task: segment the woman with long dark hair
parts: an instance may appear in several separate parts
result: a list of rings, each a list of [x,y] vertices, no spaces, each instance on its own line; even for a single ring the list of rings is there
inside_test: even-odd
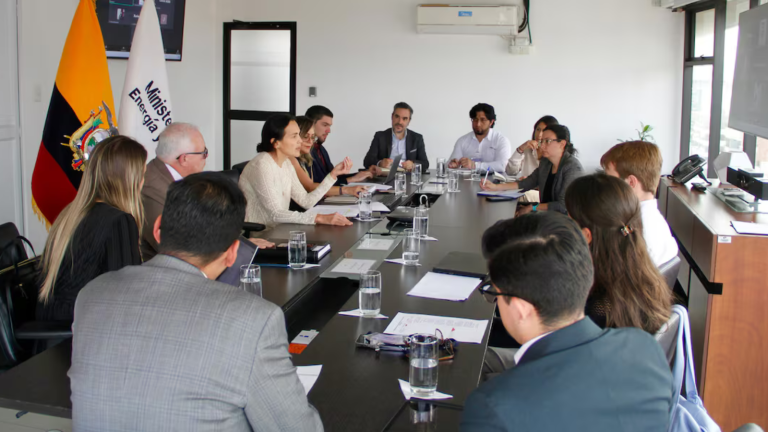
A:
[[[557,119],[553,116],[547,115],[539,119],[535,124],[531,139],[522,144],[515,150],[506,167],[506,174],[521,179],[528,177],[539,165],[539,161],[542,156],[540,146],[544,130],[550,126],[559,124]]]
[[[301,144],[300,129],[294,117],[289,115],[280,114],[269,117],[262,128],[262,141],[257,147],[258,154],[247,164],[239,180],[239,185],[247,200],[246,221],[266,224],[269,228],[282,223],[341,225],[351,225],[350,221],[338,213],[327,215],[317,215],[289,210],[291,198],[303,208],[308,209],[315,205],[333,186],[338,176],[348,173],[352,165],[351,159],[346,158],[331,171],[314,191],[307,193],[300,181],[289,159],[299,157]]]
[[[540,211],[551,210],[566,213],[565,202],[566,191],[571,182],[583,174],[583,167],[575,156],[576,150],[570,139],[570,131],[565,125],[550,125],[543,131],[541,145],[542,158],[539,167],[535,169],[531,175],[520,181],[501,184],[494,184],[490,182],[481,182],[481,186],[484,190],[497,191],[520,189],[529,190],[539,188],[540,201],[527,206],[520,206],[517,211],[517,216],[533,211]]]
[[[139,248],[139,227],[143,226],[144,212],[141,198],[147,155],[145,148],[133,139],[123,136],[113,136],[97,144],[89,159],[75,198],[60,214],[50,230],[42,258],[42,283],[36,317],[39,321],[73,321],[75,300],[80,290],[89,282],[103,273],[118,270],[127,265],[138,265],[142,263]]]
[[[671,315],[672,293],[650,257],[643,236],[640,203],[630,187],[623,180],[603,174],[595,174],[576,179],[567,190],[566,203],[568,214],[580,225],[589,245],[595,270],[594,284],[588,299],[586,313],[599,325],[606,327],[638,327],[652,334],[656,333]]]

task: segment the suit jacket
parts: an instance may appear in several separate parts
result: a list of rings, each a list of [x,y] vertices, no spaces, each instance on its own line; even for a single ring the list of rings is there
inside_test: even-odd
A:
[[[153,233],[154,224],[158,216],[162,214],[168,188],[174,181],[173,177],[165,165],[161,160],[155,158],[148,163],[145,175],[144,184],[142,191],[142,198],[145,215],[145,219],[141,237],[141,251],[143,260],[147,261],[155,256],[158,250],[158,244],[155,239]]]
[[[584,170],[578,159],[566,152],[562,156],[560,164],[554,178],[553,193],[553,201],[548,202],[548,210],[560,212],[567,215],[567,210],[565,204],[565,194],[568,187],[574,180],[584,174]],[[539,163],[539,166],[527,177],[518,183],[519,187],[523,189],[528,190],[539,188],[541,201],[548,176],[552,170],[553,164],[547,158],[542,158]]]
[[[650,431],[667,431],[672,401],[672,375],[662,349],[652,336],[639,329],[629,328],[602,330],[587,317],[576,323],[556,331],[535,342],[522,356],[517,366],[486,382],[471,394],[465,404],[461,426],[461,431],[588,431],[593,432]]]
[[[310,405],[289,356],[284,317],[281,309],[259,297],[222,283],[209,280],[195,267],[179,259],[161,254],[145,264],[102,275],[87,285],[77,298],[73,328],[73,351],[70,371],[73,429],[80,431],[278,431],[321,431],[322,425],[316,410]]]
[[[377,165],[380,160],[390,157],[392,149],[392,128],[386,129],[388,130],[376,132],[368,152],[364,159],[364,167],[369,167],[373,165]],[[406,134],[405,157],[403,160],[408,160],[420,163],[422,167],[422,172],[425,172],[429,166],[429,161],[426,154],[424,141],[422,135],[408,129]]]

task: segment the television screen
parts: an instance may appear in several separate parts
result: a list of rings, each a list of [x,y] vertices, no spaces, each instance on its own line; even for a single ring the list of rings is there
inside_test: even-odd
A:
[[[96,10],[103,36],[106,52],[108,58],[128,58],[135,28],[140,15],[144,0],[96,0]],[[164,47],[165,56],[166,60],[181,60],[182,52],[185,0],[155,0],[155,5],[158,15]]]
[[[738,45],[729,123],[729,127],[743,132],[768,139],[768,3],[740,14]]]

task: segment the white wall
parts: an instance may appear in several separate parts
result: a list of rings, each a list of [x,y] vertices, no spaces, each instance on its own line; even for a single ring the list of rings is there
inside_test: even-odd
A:
[[[415,108],[411,127],[424,135],[430,160],[449,155],[457,138],[470,131],[469,110],[477,101],[494,104],[498,117],[497,128],[517,146],[530,137],[534,120],[550,113],[569,126],[585,167],[597,168],[600,156],[620,138],[631,137],[641,121],[656,127],[655,137],[664,150],[665,170],[670,171],[678,159],[682,86],[683,15],[652,6],[650,0],[537,0],[532,3],[531,24],[536,53],[528,56],[509,55],[504,40],[493,36],[440,35],[418,35],[415,30],[416,0],[361,1],[357,0],[336,0],[328,3],[311,0],[277,1],[219,0],[218,21],[297,21],[298,33],[298,109],[300,113],[313,104],[327,105],[336,115],[327,146],[335,163],[348,154],[359,167],[375,131],[389,127],[392,106],[403,99]],[[221,64],[221,32],[216,35],[217,64]],[[308,98],[309,86],[318,86],[318,98]],[[462,1],[461,4],[488,4],[488,0]],[[217,89],[221,87],[221,69],[217,68]]]
[[[471,130],[467,110],[480,100],[495,105],[499,118],[498,129],[518,145],[530,136],[533,122],[543,114],[553,114],[570,127],[582,160],[588,168],[596,168],[600,155],[620,138],[630,137],[641,121],[656,127],[655,137],[664,151],[665,171],[670,171],[678,157],[682,84],[683,15],[651,6],[651,0],[537,0],[532,2],[531,23],[536,52],[529,56],[510,56],[502,39],[493,36],[419,35],[415,30],[416,0],[339,0],[320,2],[313,0],[187,0],[182,62],[167,62],[176,120],[198,124],[210,149],[208,169],[221,169],[222,21],[296,21],[298,25],[298,108],[301,113],[312,104],[323,104],[335,111],[334,128],[327,145],[335,162],[348,154],[359,167],[375,130],[387,129],[393,103],[403,100],[415,107],[412,129],[424,134],[430,159],[449,154],[457,137]],[[20,2],[19,53],[23,175],[26,234],[40,250],[47,234],[30,209],[30,183],[59,59],[78,0],[26,0]],[[119,106],[126,61],[110,59],[109,66],[116,106]],[[308,98],[308,86],[318,86],[317,98]],[[470,0],[463,3],[490,3],[486,0]]]

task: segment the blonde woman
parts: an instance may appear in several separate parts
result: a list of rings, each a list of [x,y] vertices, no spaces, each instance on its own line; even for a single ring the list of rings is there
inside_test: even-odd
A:
[[[304,116],[300,116],[295,119],[300,130],[299,135],[301,139],[300,156],[297,158],[289,158],[303,187],[308,193],[313,191],[321,184],[314,181],[313,168],[313,159],[310,152],[315,140],[314,124],[310,118]],[[368,189],[363,186],[334,186],[327,192],[325,196],[351,195],[358,196],[362,192]]]
[[[143,146],[129,137],[116,136],[106,139],[97,145],[89,160],[75,199],[60,214],[51,228],[42,258],[42,283],[36,315],[38,321],[73,321],[75,301],[80,290],[89,282],[101,274],[119,269],[125,266],[142,264],[139,249],[139,228],[143,223],[143,207],[140,193],[143,185],[147,153]]]

